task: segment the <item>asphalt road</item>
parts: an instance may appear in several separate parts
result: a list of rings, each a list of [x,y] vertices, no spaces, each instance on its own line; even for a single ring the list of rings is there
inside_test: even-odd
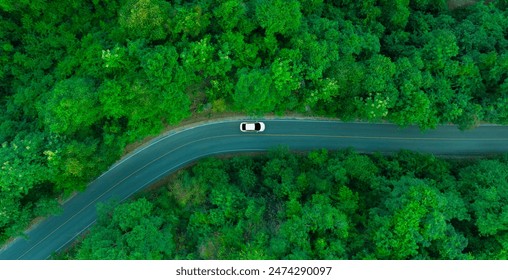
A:
[[[89,185],[85,191],[75,196],[64,204],[62,214],[50,217],[37,224],[26,232],[28,239],[19,238],[0,249],[0,259],[48,259],[53,252],[62,249],[93,224],[96,218],[96,204],[113,199],[122,201],[161,178],[202,157],[219,154],[258,151],[263,151],[279,145],[285,145],[294,150],[310,150],[319,148],[338,149],[352,147],[361,152],[395,152],[402,149],[433,153],[437,155],[472,155],[508,152],[508,126],[483,125],[475,129],[462,132],[454,126],[442,126],[435,130],[423,132],[414,127],[402,129],[390,124],[345,123],[332,121],[294,120],[280,120],[265,120],[266,130],[262,133],[243,133],[239,131],[239,120],[231,120],[205,124],[171,133],[153,140],[121,160]]]

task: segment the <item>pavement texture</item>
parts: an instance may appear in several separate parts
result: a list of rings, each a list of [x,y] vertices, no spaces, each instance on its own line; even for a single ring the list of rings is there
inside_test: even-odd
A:
[[[359,152],[375,152],[392,153],[404,149],[438,155],[461,156],[471,156],[502,153],[508,152],[508,126],[486,125],[467,131],[460,131],[454,126],[441,126],[434,130],[423,132],[416,127],[400,128],[391,124],[346,123],[335,121],[293,119],[264,120],[267,129],[261,133],[243,133],[239,131],[240,120],[225,120],[207,123],[174,131],[155,139],[126,156],[90,184],[87,189],[64,203],[61,215],[48,217],[27,230],[25,238],[17,238],[0,249],[0,259],[48,259],[54,251],[58,251],[67,246],[94,223],[97,217],[95,204],[112,200],[122,201],[171,173],[201,158],[213,155],[248,152],[264,151],[282,145],[294,150],[304,151],[323,148],[332,149],[340,149],[352,147]]]

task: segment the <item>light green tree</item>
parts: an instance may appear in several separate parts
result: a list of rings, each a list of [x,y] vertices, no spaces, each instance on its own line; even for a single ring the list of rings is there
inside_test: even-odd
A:
[[[98,96],[93,82],[87,79],[75,77],[58,82],[50,92],[45,93],[38,105],[37,109],[44,123],[48,128],[50,132],[62,134],[70,135],[79,131],[85,130],[98,121],[101,116],[100,108],[98,105]]]

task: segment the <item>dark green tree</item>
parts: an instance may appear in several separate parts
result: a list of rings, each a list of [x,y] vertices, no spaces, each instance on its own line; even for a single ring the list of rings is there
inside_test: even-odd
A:
[[[478,163],[461,171],[461,184],[466,198],[470,203],[470,208],[475,218],[475,224],[479,232],[483,236],[489,236],[504,232],[508,230],[508,209],[507,205],[508,193],[508,165],[495,160],[485,160]]]
[[[237,108],[244,110],[250,113],[264,113],[273,111],[278,101],[277,96],[275,96],[271,90],[272,88],[272,79],[268,72],[260,69],[256,69],[248,70],[246,67],[237,72],[238,80],[233,97],[234,102]]]
[[[126,204],[122,204],[115,208],[108,218],[108,208],[99,209],[102,215],[97,224],[92,229],[87,239],[78,247],[77,256],[80,259],[159,259],[171,257],[175,246],[170,225],[164,225],[161,218],[153,215],[153,204],[145,199],[140,199]]]
[[[301,20],[302,16],[300,8],[300,2],[293,0],[288,1],[276,0],[272,1],[260,0],[257,1],[255,10],[257,19],[261,27],[265,29],[268,34],[278,33],[282,35],[289,35],[297,31],[301,24]]]

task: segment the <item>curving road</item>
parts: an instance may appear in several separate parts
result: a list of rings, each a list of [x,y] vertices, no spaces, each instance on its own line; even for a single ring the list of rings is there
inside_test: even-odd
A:
[[[320,148],[337,149],[352,147],[361,152],[395,152],[401,149],[406,149],[443,155],[470,155],[508,152],[508,126],[485,125],[469,131],[460,131],[454,126],[441,126],[435,130],[422,133],[418,128],[412,127],[401,129],[394,125],[388,124],[348,123],[332,121],[285,119],[265,120],[266,130],[262,133],[246,134],[239,131],[240,120],[228,120],[204,124],[174,132],[156,139],[127,156],[90,184],[84,192],[77,195],[65,203],[61,215],[47,218],[27,231],[28,239],[18,238],[0,249],[0,259],[46,259],[55,251],[62,249],[93,224],[96,218],[95,204],[113,199],[121,201],[166,175],[202,157],[218,154],[259,151],[263,151],[278,145],[285,145],[294,150],[308,150]]]

